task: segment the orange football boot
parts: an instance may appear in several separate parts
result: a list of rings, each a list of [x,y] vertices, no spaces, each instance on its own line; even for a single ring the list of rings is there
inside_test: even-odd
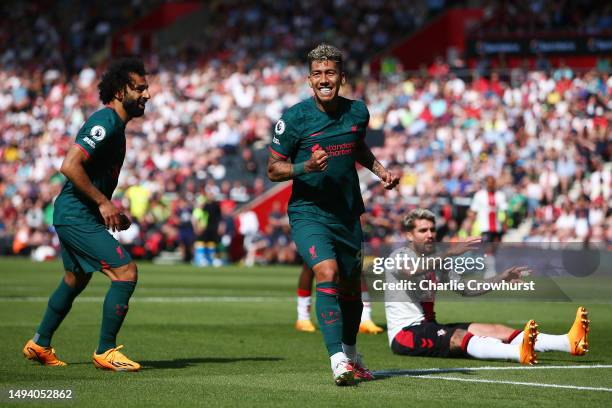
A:
[[[575,320],[567,335],[570,343],[570,352],[572,355],[581,356],[585,354],[589,349],[588,338],[588,334],[590,331],[590,321],[588,318],[588,312],[584,307],[580,306],[577,310]]]
[[[36,344],[33,340],[29,340],[25,345],[23,349],[23,354],[26,359],[34,361],[37,361],[43,365],[50,366],[66,366],[67,364],[57,358],[56,354],[54,349],[50,347],[43,347]]]
[[[520,363],[524,365],[534,365],[538,363],[537,359],[537,355],[535,352],[535,344],[539,333],[537,329],[539,327],[534,320],[531,320],[526,323],[523,333],[523,338],[522,342],[520,346]]]
[[[306,332],[315,332],[316,330],[315,326],[313,324],[309,319],[304,319],[306,320],[297,320],[295,324],[295,328],[297,331]]]
[[[123,346],[121,345],[111,349],[101,354],[96,354],[94,351],[93,358],[93,363],[97,368],[115,371],[137,371],[141,368],[140,364],[131,360],[119,351]]]
[[[384,329],[378,326],[371,320],[361,321],[359,328],[359,333],[366,334],[379,334],[384,332]]]

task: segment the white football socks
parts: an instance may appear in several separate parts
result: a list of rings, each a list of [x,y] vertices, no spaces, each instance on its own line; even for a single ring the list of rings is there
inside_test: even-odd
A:
[[[347,357],[344,352],[339,352],[337,353],[336,353],[331,356],[330,357],[331,366],[332,370],[335,369],[338,364],[342,361],[346,359],[347,359]]]
[[[311,298],[311,296],[297,296],[297,320],[310,320]]]
[[[361,294],[363,306],[362,314],[361,318],[361,322],[372,320],[371,313],[372,309],[370,301],[369,293],[366,291],[362,291]]]
[[[509,344],[503,343],[494,338],[477,336],[472,336],[467,345],[467,354],[478,359],[505,359],[509,360],[520,361],[520,346],[513,343]]]
[[[560,335],[554,335],[539,333],[536,340],[535,346],[534,348],[536,352],[558,351],[565,352],[570,352],[570,347],[569,338],[566,334]],[[524,334],[523,331],[512,340],[510,344],[519,344],[522,342]]]

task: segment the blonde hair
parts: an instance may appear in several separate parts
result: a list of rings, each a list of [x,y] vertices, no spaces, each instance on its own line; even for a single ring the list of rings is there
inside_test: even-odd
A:
[[[340,71],[342,71],[343,59],[342,52],[337,48],[331,45],[325,43],[321,43],[309,52],[307,56],[309,67],[309,69],[314,61],[327,61],[327,60],[336,62]]]

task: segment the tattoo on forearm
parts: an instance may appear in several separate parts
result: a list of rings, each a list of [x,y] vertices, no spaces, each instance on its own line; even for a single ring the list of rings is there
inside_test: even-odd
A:
[[[269,155],[267,170],[268,172],[268,176],[271,181],[277,182],[289,180],[293,177],[293,165],[289,162],[273,155]]]
[[[379,162],[376,159],[371,169],[374,174],[380,178],[382,178],[383,173],[384,175],[385,170],[384,166]]]

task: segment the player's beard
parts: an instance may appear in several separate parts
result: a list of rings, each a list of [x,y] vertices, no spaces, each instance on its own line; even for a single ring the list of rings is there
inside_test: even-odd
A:
[[[139,99],[124,98],[122,103],[123,107],[128,115],[133,118],[143,116],[145,109],[143,104],[142,108],[139,104]]]
[[[436,252],[436,247],[435,242],[425,242],[423,243],[414,245],[417,253],[425,255],[430,255]]]

